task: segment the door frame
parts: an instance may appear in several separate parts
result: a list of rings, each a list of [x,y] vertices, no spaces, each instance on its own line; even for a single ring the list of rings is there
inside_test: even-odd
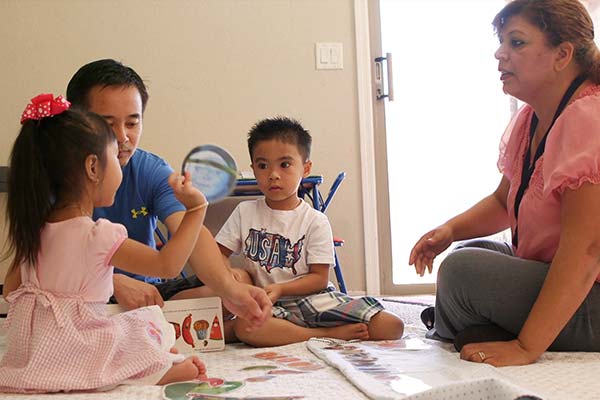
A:
[[[361,162],[361,173],[362,187],[366,290],[369,295],[391,295],[430,294],[435,293],[435,283],[397,285],[393,283],[392,243],[391,239],[389,185],[385,117],[385,100],[376,100],[375,71],[372,67],[374,58],[381,56],[382,48],[379,0],[354,0],[358,98]]]
[[[376,170],[375,134],[374,115],[377,110],[373,101],[371,57],[370,20],[369,22],[370,6],[375,2],[379,9],[379,1],[359,0],[354,0],[356,50],[358,105],[361,166],[363,225],[365,265],[366,293],[370,295],[381,295],[380,273],[382,264],[379,242],[387,236],[382,235],[379,228],[378,205],[379,194]]]

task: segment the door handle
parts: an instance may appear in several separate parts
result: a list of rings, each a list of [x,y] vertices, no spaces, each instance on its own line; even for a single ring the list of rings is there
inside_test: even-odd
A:
[[[376,97],[377,100],[381,100],[386,98],[390,101],[394,101],[393,79],[392,60],[392,53],[386,53],[386,57],[378,57],[374,59],[375,63],[375,75]],[[384,73],[383,74],[384,66],[384,60],[386,65],[387,87],[388,92],[389,93],[385,94],[385,90]]]

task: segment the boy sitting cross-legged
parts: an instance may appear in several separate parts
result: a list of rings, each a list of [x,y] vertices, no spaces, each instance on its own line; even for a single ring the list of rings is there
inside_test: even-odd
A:
[[[260,328],[250,331],[246,322],[239,320],[235,322],[234,332],[241,341],[254,346],[275,346],[304,341],[312,337],[372,340],[397,339],[402,336],[404,326],[400,318],[384,309],[376,299],[371,297],[354,298],[339,292],[329,283],[329,270],[334,262],[333,240],[328,218],[298,197],[298,188],[302,178],[309,175],[312,164],[310,158],[311,135],[296,121],[282,116],[258,122],[248,134],[248,144],[253,170],[258,186],[265,197],[240,203],[215,237],[225,258],[234,253],[244,254],[244,268],[231,270],[237,278],[264,288],[273,303],[273,315]]]

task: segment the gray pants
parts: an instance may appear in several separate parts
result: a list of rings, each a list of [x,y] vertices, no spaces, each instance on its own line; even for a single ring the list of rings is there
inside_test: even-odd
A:
[[[504,243],[478,239],[466,242],[457,246],[442,263],[438,275],[435,314],[435,331],[441,338],[453,340],[456,334],[469,326],[495,324],[509,332],[518,335],[541,289],[549,268],[549,264],[514,257],[510,246]],[[556,351],[600,351],[600,284],[595,283],[585,300],[548,350]]]

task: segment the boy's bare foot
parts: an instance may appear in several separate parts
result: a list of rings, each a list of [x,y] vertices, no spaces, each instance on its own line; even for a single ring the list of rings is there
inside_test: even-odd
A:
[[[240,342],[240,341],[237,337],[235,331],[235,323],[237,322],[237,318],[235,319],[229,320],[225,320],[223,325],[224,329],[224,334],[225,342],[226,344]]]
[[[324,328],[325,334],[324,336],[334,338],[346,340],[358,339],[363,340],[369,340],[369,333],[367,324],[361,323],[356,323],[354,324],[350,324],[342,325],[335,327],[328,328]]]
[[[157,384],[162,385],[175,382],[187,381],[203,377],[206,373],[206,368],[203,362],[196,356],[191,356],[184,360],[183,362],[175,364],[166,372]]]

